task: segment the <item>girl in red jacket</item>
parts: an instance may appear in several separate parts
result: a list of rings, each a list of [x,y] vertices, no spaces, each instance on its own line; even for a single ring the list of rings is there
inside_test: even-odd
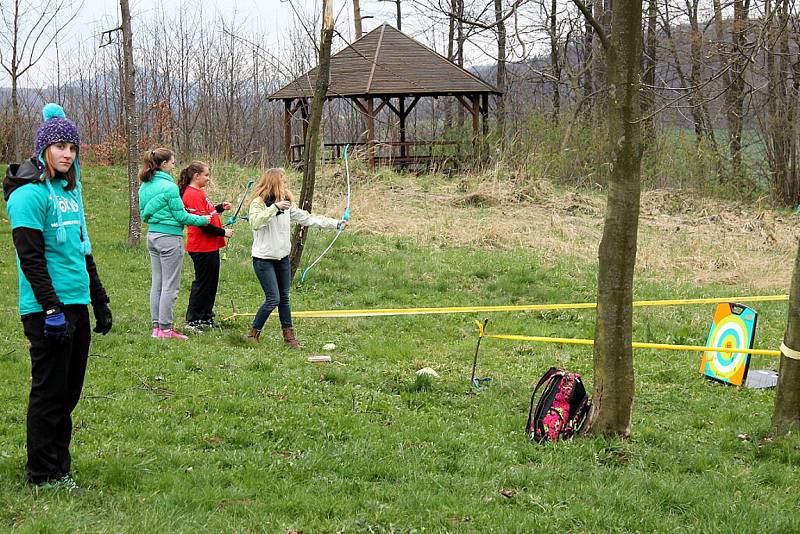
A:
[[[188,212],[195,215],[211,215],[211,222],[206,226],[189,226],[186,248],[194,264],[195,278],[192,284],[186,316],[187,328],[192,331],[198,332],[219,326],[214,322],[213,308],[218,287],[220,267],[220,258],[219,249],[226,245],[225,238],[231,237],[234,233],[232,229],[223,229],[219,214],[230,208],[230,202],[224,202],[215,206],[211,203],[203,190],[210,180],[210,170],[208,165],[200,161],[195,161],[181,171],[178,185],[184,205]]]

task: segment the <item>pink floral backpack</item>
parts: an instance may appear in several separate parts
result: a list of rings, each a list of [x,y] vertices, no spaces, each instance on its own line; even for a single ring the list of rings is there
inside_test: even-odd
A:
[[[591,404],[579,374],[569,372],[563,369],[551,367],[539,381],[532,394],[526,431],[534,441],[539,442],[570,438],[581,429]],[[537,394],[544,385],[543,392],[536,402]]]

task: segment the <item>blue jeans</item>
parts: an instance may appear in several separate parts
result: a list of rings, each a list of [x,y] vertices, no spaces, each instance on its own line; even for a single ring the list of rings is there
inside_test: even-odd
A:
[[[289,292],[292,279],[290,258],[287,256],[279,260],[273,260],[253,258],[253,265],[255,273],[265,294],[265,300],[257,311],[252,327],[258,330],[262,329],[272,311],[277,307],[282,328],[292,327],[292,323],[289,296]]]

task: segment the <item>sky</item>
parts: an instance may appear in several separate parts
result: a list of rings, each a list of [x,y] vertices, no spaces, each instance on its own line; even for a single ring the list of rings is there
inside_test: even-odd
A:
[[[226,21],[235,20],[246,33],[254,34],[258,33],[267,37],[283,35],[290,28],[298,12],[303,17],[311,17],[321,9],[321,0],[130,0],[135,38],[137,21],[151,21],[162,12],[171,13],[179,11],[182,4],[201,5],[206,16],[211,21],[213,13],[222,15]],[[119,0],[83,0],[75,18],[70,24],[68,33],[59,40],[60,55],[68,53],[71,46],[78,44],[87,47],[99,45],[101,32],[120,26]],[[385,22],[395,25],[395,3],[377,0],[360,0],[365,33]],[[37,86],[52,73],[56,55],[52,46],[39,63],[20,80],[20,86]],[[337,31],[351,39],[353,34],[352,11],[352,0],[333,0],[333,8]],[[424,27],[420,26],[420,20],[425,21],[425,16],[413,12],[407,7],[408,12],[404,13],[403,31],[425,42]],[[9,76],[0,70],[0,86],[10,86]],[[26,0],[32,4],[45,0]],[[81,4],[81,0],[73,0],[76,7]]]

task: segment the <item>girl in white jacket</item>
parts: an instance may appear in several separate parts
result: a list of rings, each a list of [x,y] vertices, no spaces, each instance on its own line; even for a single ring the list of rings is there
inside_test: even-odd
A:
[[[253,231],[252,259],[254,270],[265,294],[265,300],[258,310],[247,338],[258,341],[263,327],[272,311],[277,306],[285,343],[295,349],[300,347],[293,330],[289,297],[291,281],[291,264],[289,256],[291,248],[291,223],[320,228],[335,229],[346,228],[350,224],[346,221],[313,215],[293,205],[295,197],[287,187],[285,170],[278,168],[273,168],[265,171],[255,186],[249,204],[249,223]]]

